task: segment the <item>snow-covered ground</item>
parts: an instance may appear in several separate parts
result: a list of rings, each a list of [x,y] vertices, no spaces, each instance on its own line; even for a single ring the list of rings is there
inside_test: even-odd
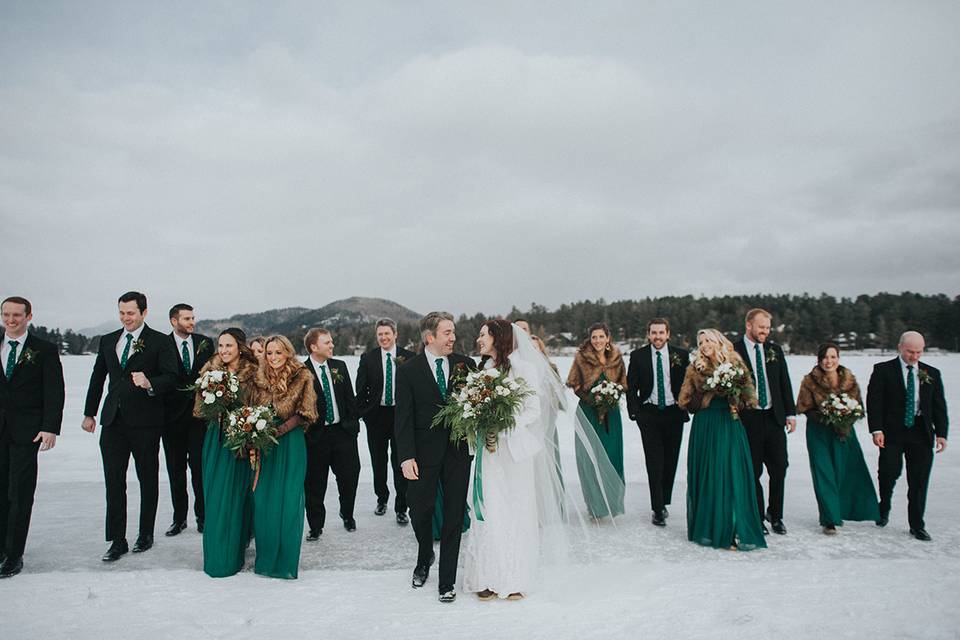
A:
[[[232,578],[213,580],[202,574],[201,539],[193,527],[172,540],[161,535],[172,515],[163,470],[156,547],[144,554],[129,554],[113,565],[102,564],[104,497],[98,438],[80,431],[81,409],[93,357],[66,357],[67,403],[62,435],[53,451],[41,455],[41,470],[23,574],[0,582],[1,638],[295,638],[386,638],[441,637],[500,638],[648,637],[749,638],[778,634],[787,638],[960,638],[960,500],[960,445],[935,458],[926,521],[934,542],[922,544],[907,535],[905,477],[898,485],[890,524],[882,530],[871,523],[848,523],[837,537],[827,538],[820,531],[807,461],[803,420],[790,438],[785,520],[789,535],[768,537],[769,549],[744,554],[707,549],[686,541],[684,504],[686,437],[668,527],[652,527],[640,437],[635,424],[625,419],[626,514],[598,531],[595,564],[548,569],[539,588],[521,602],[481,602],[463,593],[452,606],[437,603],[435,568],[425,589],[415,591],[408,586],[416,552],[412,529],[398,527],[390,516],[377,517],[365,439],[360,435],[362,470],[357,509],[358,531],[349,534],[332,517],[319,542],[303,544],[299,581],[265,579],[247,570]],[[950,407],[960,407],[960,356],[944,356],[928,360],[943,371]],[[139,491],[130,465],[128,538],[135,538]],[[852,356],[843,359],[865,387],[875,357]],[[811,356],[791,356],[788,360],[795,388],[815,361]],[[860,423],[858,433],[872,471],[876,470],[877,452]],[[575,468],[569,429],[563,429],[564,467]],[[336,488],[332,480],[326,506],[336,515]],[[557,358],[564,375],[571,358]],[[358,359],[346,358],[354,370]]]

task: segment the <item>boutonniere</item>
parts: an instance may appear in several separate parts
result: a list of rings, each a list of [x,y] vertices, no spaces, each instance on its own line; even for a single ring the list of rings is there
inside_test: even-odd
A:
[[[20,362],[27,364],[34,364],[39,356],[39,352],[28,347],[23,350],[20,358]]]
[[[330,373],[333,380],[334,384],[339,383],[343,381],[343,376],[338,368],[330,367]]]
[[[681,358],[677,352],[671,352],[670,358],[670,362],[671,366],[679,368],[683,367],[683,363]]]
[[[397,355],[394,359],[395,364],[398,366],[402,365],[406,360],[406,358],[405,357],[401,355]]]
[[[132,343],[132,353],[137,354],[141,352],[145,349],[145,343],[143,339],[139,338]]]
[[[196,351],[196,355],[199,355],[210,348],[210,340],[203,340],[198,347]]]
[[[771,347],[767,347],[765,350],[765,363],[770,364],[777,362],[778,358],[775,350]]]
[[[921,385],[926,384],[932,384],[933,380],[932,376],[926,370],[918,368],[917,374],[919,381]]]
[[[450,382],[453,388],[458,389],[466,384],[467,369],[465,363],[459,362],[454,367],[451,376],[451,380]]]

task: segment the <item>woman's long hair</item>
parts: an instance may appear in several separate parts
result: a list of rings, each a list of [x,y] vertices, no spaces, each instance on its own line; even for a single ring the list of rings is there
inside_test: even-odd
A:
[[[608,339],[607,351],[611,350],[610,344],[611,332],[610,328],[607,323],[602,322],[598,322],[590,325],[587,330],[585,339],[578,348],[579,351],[583,351],[588,348],[593,349],[591,338],[593,333],[598,330],[602,330]]]
[[[498,318],[486,321],[481,327],[485,326],[493,339],[493,347],[496,353],[494,360],[494,366],[501,371],[507,371],[509,368],[509,362],[508,358],[514,349],[514,338],[512,325],[509,321]],[[481,367],[490,357],[485,355],[481,360]]]
[[[714,355],[708,359],[704,357],[699,348],[695,349],[694,364],[695,368],[701,372],[709,368],[711,369],[722,363],[734,360],[736,355],[732,343],[717,329],[708,328],[697,331],[697,339],[699,344],[700,337],[703,336],[708,340],[716,345]]]
[[[264,373],[264,377],[273,391],[283,393],[287,391],[288,383],[295,373],[305,365],[296,357],[296,352],[289,339],[281,335],[272,335],[265,340],[265,350],[272,343],[277,343],[281,345],[288,358],[283,367],[275,369],[268,364],[265,356],[260,365],[261,369]]]
[[[225,335],[229,335],[234,338],[237,343],[239,351],[239,357],[240,361],[247,361],[255,366],[259,366],[259,362],[248,345],[246,339],[246,334],[242,329],[235,327],[230,327],[225,329],[219,334],[218,339]]]

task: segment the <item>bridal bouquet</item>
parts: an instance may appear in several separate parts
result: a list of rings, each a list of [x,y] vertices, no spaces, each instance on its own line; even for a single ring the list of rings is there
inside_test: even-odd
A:
[[[608,412],[612,409],[619,407],[620,400],[624,393],[624,389],[622,385],[607,380],[603,380],[590,389],[591,399],[592,404],[597,410],[599,418],[601,423],[605,423]]]
[[[745,390],[749,387],[751,380],[750,374],[744,366],[730,362],[725,362],[718,365],[704,383],[705,390],[714,392],[718,395],[725,397],[731,402],[731,413],[735,419],[738,418],[737,401]]]
[[[820,403],[820,409],[824,422],[833,428],[839,439],[843,441],[848,437],[855,422],[864,417],[864,411],[860,402],[846,393],[838,394],[831,393],[829,397]]]
[[[472,449],[484,446],[491,453],[496,450],[499,433],[515,426],[515,414],[522,405],[525,398],[533,394],[532,390],[522,378],[513,378],[495,369],[467,373],[464,384],[455,394],[451,394],[447,402],[435,416],[432,423],[433,427],[444,426],[450,429],[450,438],[452,442],[466,441]]]
[[[202,401],[200,412],[203,417],[209,420],[218,418],[222,415],[234,409],[239,404],[240,385],[238,376],[234,373],[226,370],[214,369],[206,372],[196,380],[195,384],[186,389],[200,394]]]
[[[272,407],[271,406],[243,406],[234,410],[227,414],[225,429],[226,438],[224,446],[236,453],[238,457],[248,457],[255,474],[252,488],[255,489],[258,481],[262,457],[278,444],[276,436],[279,421]]]

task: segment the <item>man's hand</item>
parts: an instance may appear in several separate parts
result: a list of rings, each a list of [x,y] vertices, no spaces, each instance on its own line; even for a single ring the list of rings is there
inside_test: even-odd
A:
[[[145,390],[148,390],[152,388],[152,386],[149,380],[143,372],[136,371],[131,374],[133,383],[136,386]]]
[[[874,432],[872,436],[874,444],[879,448],[884,448],[884,436],[883,432]]]
[[[94,417],[90,416],[85,416],[82,422],[81,427],[83,430],[89,433],[94,433],[96,426],[96,421]]]
[[[793,433],[796,428],[796,417],[786,417],[786,427],[787,433]]]
[[[45,451],[51,449],[55,446],[57,437],[55,433],[40,431],[37,436],[33,440],[33,442],[41,442],[39,451]]]
[[[936,437],[936,453],[940,453],[944,451],[947,447],[947,439],[943,437]]]
[[[404,478],[410,481],[419,480],[419,470],[415,459],[409,459],[401,462],[401,468]]]

